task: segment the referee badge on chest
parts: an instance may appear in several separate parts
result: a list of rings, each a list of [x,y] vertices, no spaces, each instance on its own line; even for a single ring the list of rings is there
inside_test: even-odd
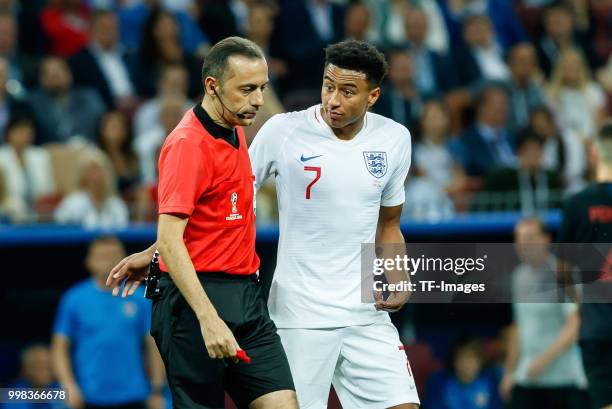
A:
[[[238,196],[236,192],[233,192],[231,196],[232,209],[232,213],[237,213],[237,208],[236,203],[237,205]]]
[[[382,178],[386,174],[387,170],[387,159],[386,152],[376,151],[364,151],[363,153],[366,166],[370,174],[377,178]]]
[[[233,192],[230,196],[231,208],[231,214],[225,218],[227,219],[225,220],[240,220],[244,217],[242,215],[238,213],[238,209],[237,205],[238,201],[238,194],[237,192]]]

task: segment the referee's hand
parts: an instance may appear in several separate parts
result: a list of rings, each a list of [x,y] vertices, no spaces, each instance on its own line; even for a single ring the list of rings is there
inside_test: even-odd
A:
[[[141,283],[148,276],[151,257],[150,253],[145,252],[139,252],[126,257],[117,264],[110,272],[105,285],[113,288],[112,292],[113,296],[118,296],[122,283],[125,282],[124,288],[121,297],[132,296]]]
[[[235,362],[239,362],[236,356],[237,351],[241,349],[231,331],[222,319],[217,316],[212,317],[208,317],[200,321],[201,332],[203,337],[208,354],[213,359],[219,359],[230,358]]]

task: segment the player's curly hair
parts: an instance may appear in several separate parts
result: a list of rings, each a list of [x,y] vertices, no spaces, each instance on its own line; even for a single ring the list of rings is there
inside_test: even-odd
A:
[[[347,40],[328,46],[325,50],[326,57],[325,66],[332,64],[340,68],[364,73],[368,81],[372,87],[376,87],[380,86],[388,71],[388,65],[385,56],[377,48],[370,44],[365,42],[353,40]]]

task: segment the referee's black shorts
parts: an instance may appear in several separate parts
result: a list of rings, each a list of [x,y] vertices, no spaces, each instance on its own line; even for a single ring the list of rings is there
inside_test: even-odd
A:
[[[234,363],[229,360],[212,359],[208,356],[197,317],[168,275],[164,274],[160,281],[161,295],[153,301],[151,332],[164,362],[172,395],[174,409],[211,409],[224,408],[224,389],[231,396],[238,408],[247,408],[250,402],[268,393],[281,390],[295,390],[288,362],[274,323],[270,319],[257,275],[241,276],[217,273],[200,273],[198,277],[217,312],[233,333],[238,343],[251,359],[250,365],[243,362]]]

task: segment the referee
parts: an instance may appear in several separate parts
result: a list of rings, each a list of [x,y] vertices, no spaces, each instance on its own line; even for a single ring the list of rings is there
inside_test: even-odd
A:
[[[287,359],[274,324],[270,319],[257,275],[259,260],[255,252],[254,181],[242,126],[250,126],[263,102],[263,92],[268,82],[267,67],[262,51],[253,43],[240,37],[229,37],[212,47],[203,64],[202,77],[205,92],[202,103],[189,110],[164,143],[159,158],[159,213],[157,242],[145,251],[128,256],[111,271],[106,284],[114,287],[113,294],[118,294],[121,283],[125,280],[123,295],[131,294],[148,272],[148,266],[156,248],[161,256],[160,267],[162,274],[159,284],[161,292],[153,301],[151,332],[163,358],[175,409],[223,408],[225,389],[239,408],[264,409],[297,409],[294,387]],[[245,350],[252,363],[239,362],[236,358],[239,349]]]
[[[608,121],[601,128],[594,145],[594,158],[596,162],[596,182],[569,199],[564,207],[563,218],[558,237],[558,243],[607,243],[608,254],[600,254],[600,246],[590,254],[585,254],[585,246],[567,246],[565,251],[561,251],[559,256],[565,263],[561,263],[560,276],[566,282],[570,282],[566,275],[570,268],[567,264],[579,266],[582,274],[582,282],[595,284],[585,286],[584,293],[585,302],[581,306],[580,345],[592,403],[595,409],[612,409],[612,299],[593,300],[592,285],[604,290],[612,285],[612,277],[610,269],[612,250],[609,245],[612,241],[612,121]]]

